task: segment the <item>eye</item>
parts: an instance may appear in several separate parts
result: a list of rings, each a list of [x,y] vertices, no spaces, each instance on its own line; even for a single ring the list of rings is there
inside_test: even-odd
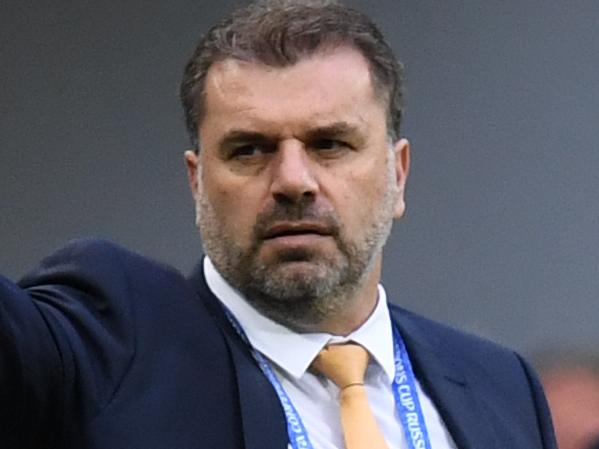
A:
[[[313,141],[311,145],[314,150],[320,151],[328,153],[333,153],[348,150],[352,147],[346,142],[341,140],[335,139],[324,138],[320,138]]]
[[[235,147],[230,150],[230,159],[246,159],[255,158],[272,151],[266,145],[258,143],[249,143],[247,144],[242,144]]]

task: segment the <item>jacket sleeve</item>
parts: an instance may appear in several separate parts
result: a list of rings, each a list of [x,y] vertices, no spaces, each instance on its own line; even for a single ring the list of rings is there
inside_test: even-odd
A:
[[[60,355],[53,336],[36,304],[27,293],[5,278],[0,278],[0,448],[42,447],[55,439],[56,420],[60,414],[62,393],[61,389],[64,375]]]
[[[74,439],[69,434],[77,434],[86,420],[92,418],[111,398],[127,370],[134,351],[131,330],[134,324],[128,309],[129,294],[125,268],[114,245],[94,240],[86,240],[72,243],[43,261],[40,266],[16,284],[0,276],[0,448],[24,448],[54,447],[57,441]]]

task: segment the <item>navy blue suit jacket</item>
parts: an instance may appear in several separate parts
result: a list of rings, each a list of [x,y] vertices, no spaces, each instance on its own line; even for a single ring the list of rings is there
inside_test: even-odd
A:
[[[48,448],[73,449],[195,449],[286,449],[287,443],[285,419],[276,395],[244,344],[229,325],[216,298],[209,292],[200,269],[188,280],[170,268],[148,260],[106,241],[85,240],[72,243],[46,260],[16,285],[5,279],[0,279],[0,447],[4,449]],[[459,449],[555,449],[549,412],[538,381],[526,363],[516,353],[392,306],[393,318],[402,333],[418,379],[434,401]]]

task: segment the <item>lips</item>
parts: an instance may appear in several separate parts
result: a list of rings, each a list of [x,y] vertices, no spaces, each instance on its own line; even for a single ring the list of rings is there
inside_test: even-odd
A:
[[[268,227],[264,233],[264,240],[290,236],[297,236],[313,234],[324,236],[328,236],[332,235],[332,230],[330,226],[322,223],[314,222],[284,222],[280,223],[277,223]]]

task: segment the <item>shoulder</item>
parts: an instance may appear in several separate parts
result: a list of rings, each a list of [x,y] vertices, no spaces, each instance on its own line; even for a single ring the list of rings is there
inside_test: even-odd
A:
[[[479,357],[486,354],[501,355],[509,357],[514,357],[514,351],[490,340],[456,328],[451,326],[428,318],[395,305],[390,304],[389,306],[393,319],[410,338],[418,338],[420,343],[424,343],[432,348],[443,349],[444,353],[450,350],[458,350],[461,352],[472,353]]]
[[[482,337],[457,329],[453,327],[427,318],[396,306],[390,306],[392,315],[412,355],[421,360],[436,360],[463,378],[485,385],[493,384],[497,387],[512,389],[518,384],[526,392],[532,385],[535,389],[538,383],[535,373],[522,356],[512,349]]]
[[[515,351],[489,340],[429,319],[395,306],[391,306],[392,316],[400,331],[410,355],[423,370],[438,368],[451,377],[464,381],[468,381],[471,387],[491,395],[496,394],[499,398],[511,396],[515,394],[520,398],[530,398],[531,393],[535,396],[539,394],[540,388],[536,375],[524,358]]]
[[[155,261],[134,252],[110,240],[90,237],[91,238],[83,238],[70,241],[53,253],[42,260],[39,267],[43,269],[53,266],[59,266],[70,263],[76,263],[83,267],[92,266],[100,270],[103,266],[118,267],[121,265],[131,265],[140,264],[150,268],[172,271],[175,271],[166,265]]]
[[[111,241],[89,238],[72,241],[45,259],[19,282],[19,286],[43,309],[44,313],[53,315],[62,323],[76,321],[78,326],[93,327],[100,329],[104,327],[119,328],[128,334],[144,323],[156,323],[171,314],[183,314],[186,309],[197,306],[194,293],[185,277],[175,269],[135,253]]]
[[[450,379],[461,385],[466,385],[470,394],[477,402],[486,405],[480,410],[486,410],[494,416],[518,416],[518,420],[500,431],[508,435],[513,434],[517,426],[522,429],[521,435],[527,435],[535,441],[542,441],[541,445],[530,444],[522,447],[536,447],[555,448],[552,426],[548,409],[541,385],[533,369],[517,352],[489,340],[429,319],[396,306],[390,305],[393,320],[399,329],[419,377],[435,398],[445,397],[445,383],[439,384],[438,378]],[[499,428],[501,423],[494,422]],[[539,429],[538,433],[532,430]]]
[[[184,282],[184,278],[173,268],[145,257],[108,240],[95,238],[85,238],[71,241],[54,253],[43,259],[41,263],[19,281],[19,285],[23,288],[35,288],[35,286],[52,284],[57,285],[73,285],[83,287],[87,284],[96,284],[104,286],[118,286],[125,288],[137,280],[152,284],[157,281],[171,280],[173,282]]]

